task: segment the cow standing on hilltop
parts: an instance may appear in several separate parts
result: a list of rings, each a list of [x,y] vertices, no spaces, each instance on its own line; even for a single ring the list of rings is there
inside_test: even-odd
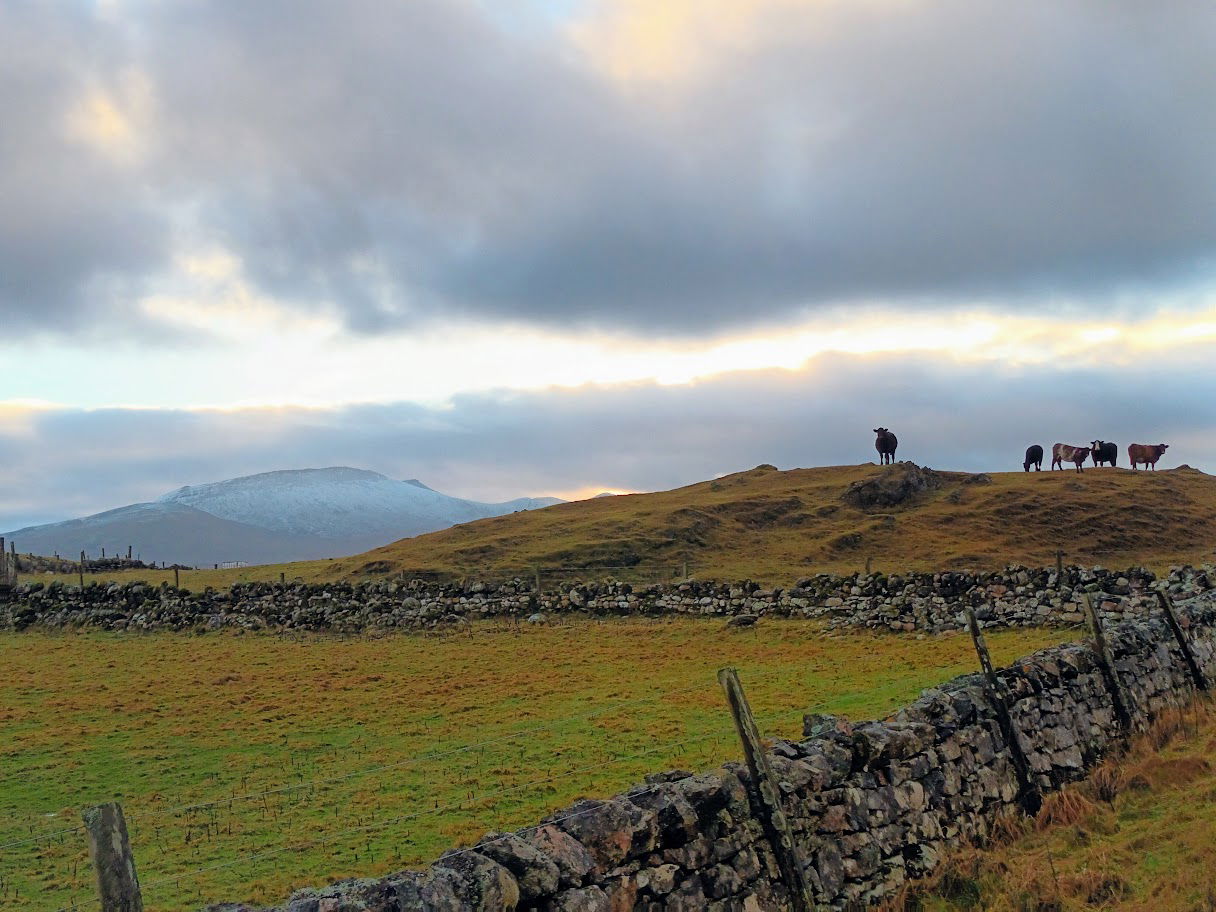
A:
[[[1116,443],[1098,440],[1091,442],[1091,450],[1093,465],[1100,466],[1106,463],[1112,467],[1116,466],[1118,448]]]
[[[1090,455],[1090,447],[1081,447],[1060,443],[1054,443],[1052,451],[1053,455],[1052,464],[1052,470],[1058,468],[1063,471],[1063,463],[1066,461],[1074,464],[1077,472],[1083,472],[1083,464]]]
[[[888,464],[893,463],[898,443],[896,435],[885,428],[878,428],[873,430],[876,434],[875,448],[880,456],[880,464]]]
[[[1136,471],[1138,464],[1143,463],[1147,468],[1155,471],[1155,465],[1168,447],[1167,444],[1148,445],[1144,444],[1130,444],[1128,448],[1128,454],[1132,469]]]
[[[1036,444],[1030,446],[1026,449],[1024,461],[1024,471],[1029,472],[1032,465],[1035,467],[1035,471],[1041,471],[1041,463],[1044,456],[1044,452],[1042,446]]]

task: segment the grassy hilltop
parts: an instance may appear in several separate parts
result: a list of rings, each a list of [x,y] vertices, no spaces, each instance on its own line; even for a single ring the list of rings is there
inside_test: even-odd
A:
[[[854,572],[872,558],[875,570],[995,569],[1011,562],[1042,566],[1054,563],[1056,548],[1063,548],[1067,562],[1116,566],[1141,563],[1162,569],[1172,563],[1210,560],[1216,547],[1216,477],[1186,467],[1153,473],[1105,468],[1062,472],[973,474],[941,471],[926,474],[907,463],[885,467],[869,464],[780,471],[767,466],[668,491],[591,499],[476,521],[401,541],[349,558],[186,574],[182,584],[193,588],[256,579],[277,580],[280,573],[307,581],[374,578],[405,572],[440,571],[462,575],[530,573],[532,567],[682,567],[685,560],[697,577],[750,578],[780,584],[813,572]],[[849,491],[866,488],[879,502],[860,507]],[[145,571],[129,575],[157,582],[173,576]]]

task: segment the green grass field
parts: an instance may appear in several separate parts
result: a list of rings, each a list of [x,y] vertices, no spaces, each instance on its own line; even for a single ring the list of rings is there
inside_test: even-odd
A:
[[[0,906],[7,910],[49,910],[94,900],[84,834],[76,831],[81,807],[113,799],[124,803],[149,910],[189,908],[219,900],[281,901],[293,888],[408,867],[490,830],[528,825],[582,795],[612,795],[655,771],[670,768],[704,769],[740,755],[714,671],[725,664],[737,666],[765,734],[797,737],[804,711],[835,711],[857,718],[881,717],[929,686],[975,667],[969,638],[852,634],[829,638],[812,622],[766,622],[749,631],[728,630],[720,621],[632,619],[519,629],[486,622],[461,635],[345,639],[223,635],[0,634]],[[1068,636],[1058,630],[996,632],[988,639],[1001,663]],[[219,802],[191,812],[176,809],[203,802]]]

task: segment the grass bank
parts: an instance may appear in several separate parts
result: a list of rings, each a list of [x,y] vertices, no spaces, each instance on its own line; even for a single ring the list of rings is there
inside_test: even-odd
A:
[[[910,888],[887,912],[952,912],[956,910],[991,910],[995,912],[1078,912],[1101,909],[1128,912],[1216,912],[1216,721],[1211,702],[1204,701],[1183,712],[1166,714],[1122,757],[1109,759],[1086,781],[1049,797],[1037,820],[1009,821],[996,845],[963,851],[950,858],[931,882]]]

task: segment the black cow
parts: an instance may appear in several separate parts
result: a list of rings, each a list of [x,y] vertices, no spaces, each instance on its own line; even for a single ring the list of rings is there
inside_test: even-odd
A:
[[[1112,467],[1116,466],[1118,448],[1116,443],[1098,440],[1091,443],[1091,452],[1093,465],[1100,466],[1104,464],[1108,464]]]
[[[880,464],[886,464],[893,463],[896,450],[898,445],[898,441],[896,435],[885,428],[878,428],[873,430],[876,434],[876,440],[875,444],[877,452],[880,456]]]
[[[1041,463],[1044,457],[1044,451],[1041,445],[1030,445],[1026,450],[1024,462],[1024,471],[1029,472],[1032,465],[1035,467],[1035,471],[1041,471]]]

